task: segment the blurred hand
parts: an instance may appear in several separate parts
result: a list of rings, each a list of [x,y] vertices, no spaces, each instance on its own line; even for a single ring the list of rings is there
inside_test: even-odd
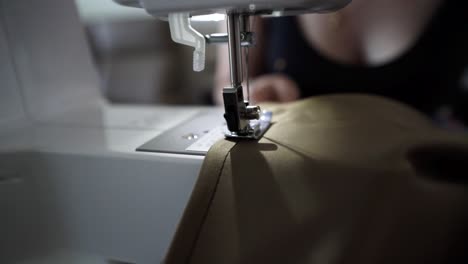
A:
[[[253,103],[268,102],[288,102],[296,100],[300,98],[300,92],[298,87],[295,82],[284,75],[280,74],[272,74],[268,75],[264,75],[257,78],[252,82],[250,90],[250,99]]]

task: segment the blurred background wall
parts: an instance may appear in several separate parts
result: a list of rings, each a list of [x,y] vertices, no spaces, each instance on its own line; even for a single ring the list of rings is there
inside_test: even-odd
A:
[[[175,43],[171,40],[168,23],[154,18],[141,9],[119,6],[111,0],[75,0],[85,29],[95,62],[96,68],[100,75],[102,91],[105,98],[114,103],[159,104],[211,104],[211,92],[213,84],[215,61],[215,47],[207,45],[206,70],[200,73],[192,72],[192,57],[193,49]],[[220,22],[199,22],[193,22],[193,27],[203,34],[216,32]]]

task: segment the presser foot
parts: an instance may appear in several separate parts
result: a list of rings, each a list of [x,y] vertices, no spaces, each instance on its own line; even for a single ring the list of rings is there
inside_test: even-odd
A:
[[[225,127],[225,138],[244,139],[257,140],[261,138],[271,125],[272,115],[272,111],[262,111],[260,115],[259,119],[249,120],[247,126],[243,132],[237,132],[229,131],[227,127]]]

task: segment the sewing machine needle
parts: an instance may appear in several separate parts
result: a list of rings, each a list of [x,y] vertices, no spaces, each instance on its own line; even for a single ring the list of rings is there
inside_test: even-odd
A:
[[[249,47],[246,47],[245,54],[246,68],[246,81],[247,97],[247,101],[250,101],[250,86],[249,69]]]

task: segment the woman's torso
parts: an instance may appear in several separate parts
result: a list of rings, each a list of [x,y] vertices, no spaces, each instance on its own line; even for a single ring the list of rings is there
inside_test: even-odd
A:
[[[302,97],[323,94],[343,92],[357,92],[383,95],[409,104],[427,113],[433,113],[439,105],[450,104],[457,96],[462,72],[467,65],[468,43],[468,6],[464,1],[448,0],[441,2],[434,0],[432,4],[418,6],[417,2],[390,6],[384,6],[387,0],[365,9],[365,0],[355,0],[354,6],[350,6],[341,13],[318,16],[271,18],[265,22],[265,56],[264,73],[284,73],[296,82],[300,88]],[[418,15],[411,18],[415,11]]]

